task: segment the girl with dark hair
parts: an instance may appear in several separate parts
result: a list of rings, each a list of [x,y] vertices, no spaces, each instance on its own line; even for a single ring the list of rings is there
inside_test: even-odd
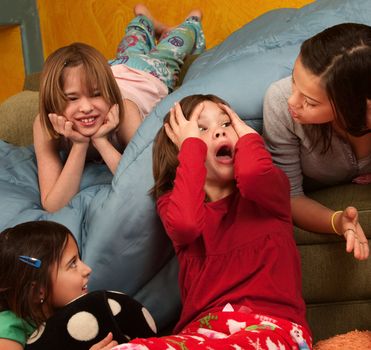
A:
[[[371,27],[363,24],[343,23],[326,29],[303,42],[291,76],[272,84],[266,94],[264,104],[264,126],[263,135],[274,162],[286,172],[291,184],[291,197],[292,213],[295,224],[304,229],[316,232],[337,234],[346,238],[346,252],[354,252],[355,258],[362,260],[369,257],[369,247],[367,239],[358,219],[357,208],[348,207],[340,211],[334,211],[307,197],[305,192],[343,183],[352,182],[363,184],[371,183]]]
[[[182,311],[173,335],[156,338],[137,338],[126,344],[118,345],[114,350],[135,349],[263,349],[311,349],[311,336],[305,317],[305,306],[301,293],[301,274],[300,259],[294,239],[290,208],[289,183],[285,174],[272,163],[270,154],[266,151],[262,138],[239,118],[222,99],[212,95],[195,95],[184,98],[171,109],[155,140],[153,151],[153,167],[155,182],[152,192],[157,201],[157,209],[166,231],[174,246],[179,263],[179,283],[182,305]]]
[[[125,36],[119,45],[116,58],[108,63],[102,54],[88,44],[76,43],[58,49],[47,58],[43,68],[40,87],[40,113],[35,119],[33,131],[38,170],[41,204],[48,212],[54,212],[65,206],[79,190],[82,175],[86,160],[103,161],[114,175],[124,149],[143,120],[157,103],[174,89],[182,66],[187,55],[202,52],[206,46],[201,24],[202,11],[196,10],[191,11],[184,22],[174,28],[170,28],[154,18],[144,4],[139,4],[134,7],[135,17],[128,25]],[[65,153],[63,161],[60,155],[61,150]]]
[[[76,241],[74,237],[66,227],[58,223],[47,221],[36,221],[21,224],[3,231],[0,235],[0,350],[22,350],[29,336],[40,326],[56,311],[72,300],[87,293],[87,285],[91,271],[90,267],[81,261]],[[118,343],[112,340],[112,334],[108,334],[106,338],[91,348],[91,350],[107,350]]]

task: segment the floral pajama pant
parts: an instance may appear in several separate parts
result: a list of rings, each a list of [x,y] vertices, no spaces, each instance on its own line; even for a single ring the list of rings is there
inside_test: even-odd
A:
[[[189,17],[184,22],[161,37],[156,46],[155,32],[153,24],[146,16],[137,16],[129,23],[124,37],[118,46],[116,58],[109,61],[109,65],[124,64],[132,68],[147,72],[160,79],[168,88],[171,93],[177,82],[180,69],[184,62],[185,57],[190,54],[198,54],[203,52],[205,48],[205,40],[200,21],[197,17]]]
[[[158,338],[152,338],[144,339],[140,338],[134,339],[129,343],[118,345],[111,350],[145,350],[149,349],[162,350],[191,350],[195,349],[222,350],[230,349],[239,350],[312,350],[312,344],[311,336],[305,328],[299,325],[280,318],[251,313],[237,312],[228,312],[223,311],[210,313],[187,326],[182,332],[177,335],[166,336]]]

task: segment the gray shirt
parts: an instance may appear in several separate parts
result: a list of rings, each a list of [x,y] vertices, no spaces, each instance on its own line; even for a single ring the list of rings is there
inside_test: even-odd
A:
[[[349,182],[359,175],[371,173],[371,154],[364,158],[357,160],[350,144],[334,132],[331,141],[331,146],[326,153],[321,154],[322,144],[316,145],[306,135],[305,130],[308,126],[294,122],[288,111],[287,101],[291,93],[291,76],[272,84],[267,91],[264,101],[264,116],[263,135],[268,149],[271,153],[274,161],[287,175],[291,184],[291,196],[301,195],[305,192],[328,186]]]

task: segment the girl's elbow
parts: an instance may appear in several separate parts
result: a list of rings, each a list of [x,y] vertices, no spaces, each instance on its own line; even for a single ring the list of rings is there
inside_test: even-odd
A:
[[[58,211],[58,210],[62,208],[62,204],[61,206],[60,203],[56,204],[55,203],[51,203],[48,199],[49,198],[41,198],[41,205],[43,209],[49,213],[53,213]]]
[[[198,235],[203,229],[204,223],[203,225],[203,220],[201,217],[197,218],[197,216],[193,215],[188,216],[186,213],[183,213],[183,216],[181,220],[174,220],[172,224],[173,229],[177,232],[181,232],[183,236],[183,234],[187,234]]]
[[[170,229],[168,226],[166,230],[168,234],[171,238],[175,245],[181,246],[189,244],[199,237],[201,234],[200,230],[194,225],[177,225],[174,227],[173,225]]]
[[[189,245],[197,239],[200,235],[201,234],[197,233],[193,232],[194,233],[188,232],[183,232],[185,231],[181,232],[178,232],[172,236],[172,240],[175,246],[185,246]]]
[[[57,212],[60,208],[53,206],[48,205],[46,204],[42,204],[42,206],[43,210],[44,210],[49,213],[53,213]]]

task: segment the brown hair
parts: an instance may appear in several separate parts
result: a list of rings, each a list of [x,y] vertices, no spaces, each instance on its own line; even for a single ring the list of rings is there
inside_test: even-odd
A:
[[[44,298],[44,302],[48,307],[50,311],[54,310],[50,304],[52,287],[51,282],[51,272],[55,264],[59,265],[62,256],[69,237],[75,239],[69,230],[64,226],[55,222],[47,221],[33,221],[20,224],[5,230],[0,234],[0,311],[9,310],[13,312],[19,317],[26,321],[30,322],[36,326],[40,326],[45,321],[47,317],[43,311],[40,301],[40,289],[43,288],[45,294]],[[24,262],[20,261],[19,256],[26,256],[38,259],[42,262],[40,268],[34,267]]]
[[[179,163],[177,156],[179,151],[176,145],[170,140],[165,131],[164,125],[158,132],[154,140],[153,151],[153,172],[155,184],[154,185],[150,192],[156,200],[163,194],[172,189],[177,167]],[[190,116],[197,105],[204,101],[208,101],[228,105],[223,99],[211,94],[205,95],[198,94],[185,97],[179,102],[185,118],[189,120]],[[170,112],[165,115],[163,123],[164,124],[169,122]]]
[[[124,111],[121,93],[108,63],[104,56],[96,49],[84,43],[75,43],[58,49],[49,56],[44,64],[41,76],[40,85],[39,111],[42,124],[53,138],[57,138],[60,136],[54,129],[48,117],[49,113],[63,114],[66,106],[67,101],[63,91],[64,83],[64,76],[63,72],[66,67],[76,67],[82,65],[84,70],[84,82],[87,86],[89,92],[92,96],[97,87],[109,107],[118,104],[119,108],[119,117],[121,121],[124,116]]]
[[[300,52],[300,58],[304,67],[320,78],[332,106],[336,120],[343,129],[355,136],[360,136],[368,133],[366,116],[367,112],[367,99],[371,99],[371,27],[363,24],[349,23],[343,23],[328,28],[303,42]],[[328,123],[311,128],[312,134],[318,142],[322,138],[324,150],[329,148],[332,132],[333,131]]]

